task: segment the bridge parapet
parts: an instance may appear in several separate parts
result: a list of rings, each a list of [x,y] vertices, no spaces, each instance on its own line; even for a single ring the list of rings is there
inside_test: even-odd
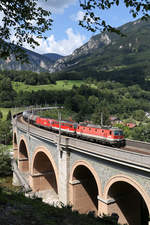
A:
[[[84,152],[84,153],[92,155],[96,157],[106,159],[106,160],[125,165],[139,169],[149,172],[150,172],[150,156],[139,153],[132,152],[117,148],[114,148],[106,146],[100,145],[93,143],[81,140],[71,138],[67,138],[67,144],[68,148],[75,149],[73,150]],[[66,140],[63,142],[66,143]]]

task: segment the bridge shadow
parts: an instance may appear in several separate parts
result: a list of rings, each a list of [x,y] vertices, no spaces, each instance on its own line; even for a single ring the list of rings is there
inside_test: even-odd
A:
[[[149,215],[147,207],[144,200],[138,191],[131,185],[125,182],[115,182],[110,188],[109,193],[108,191],[109,198],[113,198],[115,201],[115,203],[108,206],[109,213],[110,215],[115,212],[116,213],[119,215],[119,222],[121,223],[125,223],[131,225],[148,225],[149,218],[148,220]]]
[[[73,186],[73,208],[77,210],[81,213],[87,213],[91,211],[94,212],[97,216],[98,210],[98,198],[97,200],[98,193],[98,189],[97,184],[93,175],[89,169],[86,166],[80,165],[75,170],[73,174],[73,180],[77,180],[78,182],[77,184]]]
[[[25,140],[21,140],[19,147],[19,163],[18,161],[19,165],[18,166],[21,172],[26,173],[30,172],[29,171],[29,158],[27,150],[27,147],[24,141]]]
[[[43,152],[41,151],[40,153],[39,151],[35,157],[33,165],[33,189],[36,190],[40,191],[45,190],[52,190],[57,194],[58,194],[58,190],[56,178],[55,172],[51,162],[47,155]]]

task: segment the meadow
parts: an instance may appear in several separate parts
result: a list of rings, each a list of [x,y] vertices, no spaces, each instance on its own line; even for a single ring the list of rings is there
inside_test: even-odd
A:
[[[34,91],[45,90],[57,91],[62,90],[71,90],[73,85],[76,85],[77,87],[81,86],[82,83],[83,85],[83,81],[79,80],[59,80],[61,81],[56,81],[56,84],[39,85],[27,85],[22,82],[12,82],[13,88],[17,93],[20,91],[26,91],[30,92]]]
[[[2,112],[3,116],[2,120],[6,120],[7,116],[7,115],[10,109],[12,115],[14,115],[15,114],[23,111],[27,108],[23,107],[11,108],[4,108],[0,107],[0,111]]]
[[[13,88],[17,93],[21,91],[25,91],[29,92],[36,91],[34,92],[41,90],[52,90],[56,91],[63,90],[71,90],[74,84],[75,85],[78,87],[80,87],[84,82],[80,80],[68,80],[70,81],[64,80],[59,80],[61,81],[57,81],[56,84],[40,85],[27,85],[22,82],[12,82]],[[1,111],[3,115],[3,119],[4,121],[7,117],[7,113],[8,115],[9,109],[11,111],[12,115],[19,112],[23,111],[28,108],[27,107],[23,107],[9,108],[2,108],[1,106],[0,111]]]

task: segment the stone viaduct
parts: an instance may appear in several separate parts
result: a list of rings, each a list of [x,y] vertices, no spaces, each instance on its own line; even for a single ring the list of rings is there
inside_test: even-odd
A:
[[[150,224],[149,220],[150,210],[150,155],[147,155],[104,146],[89,142],[56,134],[21,122],[17,117],[13,121],[13,140],[14,158],[17,163],[17,169],[14,169],[14,183],[20,182],[15,172],[18,169],[29,185],[34,193],[43,190],[50,190],[50,192],[56,199],[64,204],[71,204],[74,210],[77,210],[81,213],[87,213],[90,211],[94,211],[96,215],[100,216],[104,214],[112,215],[112,213],[116,213],[119,217],[118,222],[130,225],[146,225]]]

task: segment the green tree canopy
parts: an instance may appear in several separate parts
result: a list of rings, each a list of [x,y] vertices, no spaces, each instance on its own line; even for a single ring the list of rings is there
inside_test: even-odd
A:
[[[91,121],[92,119],[93,123],[98,124],[103,126],[104,125],[110,125],[110,121],[109,119],[110,115],[107,109],[108,108],[102,107],[101,107],[100,103],[96,108],[94,112],[91,117]]]
[[[6,120],[4,121],[0,121],[0,144],[4,144],[7,145],[11,143],[12,137],[12,126],[10,122],[11,121],[6,121]]]
[[[143,110],[139,109],[140,110],[135,110],[133,114],[134,118],[139,121],[143,121],[145,118],[145,112]]]
[[[7,119],[5,120],[10,120],[11,122],[12,117],[11,110],[9,110],[7,115]]]
[[[51,14],[50,12],[45,10],[38,6],[38,0],[23,0],[25,1],[20,0],[14,1],[10,0],[4,1],[6,0],[1,0],[0,3],[0,12],[1,12],[3,16],[2,23],[0,26],[0,57],[6,58],[12,54],[12,53],[17,57],[15,58],[19,58],[23,60],[24,55],[22,55],[22,51],[21,50],[18,46],[22,46],[24,44],[22,43],[27,43],[33,48],[37,45],[39,45],[36,39],[37,38],[45,38],[44,32],[51,29],[52,21],[51,17],[50,19]],[[15,37],[16,43],[18,45],[9,44],[11,39],[12,33]],[[15,42],[13,40],[12,43],[14,43]],[[17,50],[19,49],[20,51]]]
[[[140,0],[142,1],[136,0],[90,0],[78,0],[80,1],[80,5],[85,12],[85,15],[82,21],[79,22],[80,25],[84,27],[88,30],[93,31],[93,32],[97,30],[109,31],[114,32],[114,31],[120,33],[120,31],[111,26],[103,19],[99,16],[101,10],[107,10],[113,7],[114,6],[119,6],[121,2],[123,3],[126,8],[129,8],[129,12],[130,12],[133,18],[135,18],[140,15],[142,15],[142,19],[148,19],[150,16],[150,4],[149,0]]]
[[[2,119],[3,118],[3,114],[0,110],[0,119]]]
[[[3,177],[7,176],[12,174],[11,165],[11,161],[10,152],[6,146],[0,144],[0,176]]]
[[[5,77],[1,80],[0,81],[0,106],[3,107],[7,107],[11,106],[13,101],[16,94],[16,93],[13,89],[11,81],[9,78],[5,78]]]

